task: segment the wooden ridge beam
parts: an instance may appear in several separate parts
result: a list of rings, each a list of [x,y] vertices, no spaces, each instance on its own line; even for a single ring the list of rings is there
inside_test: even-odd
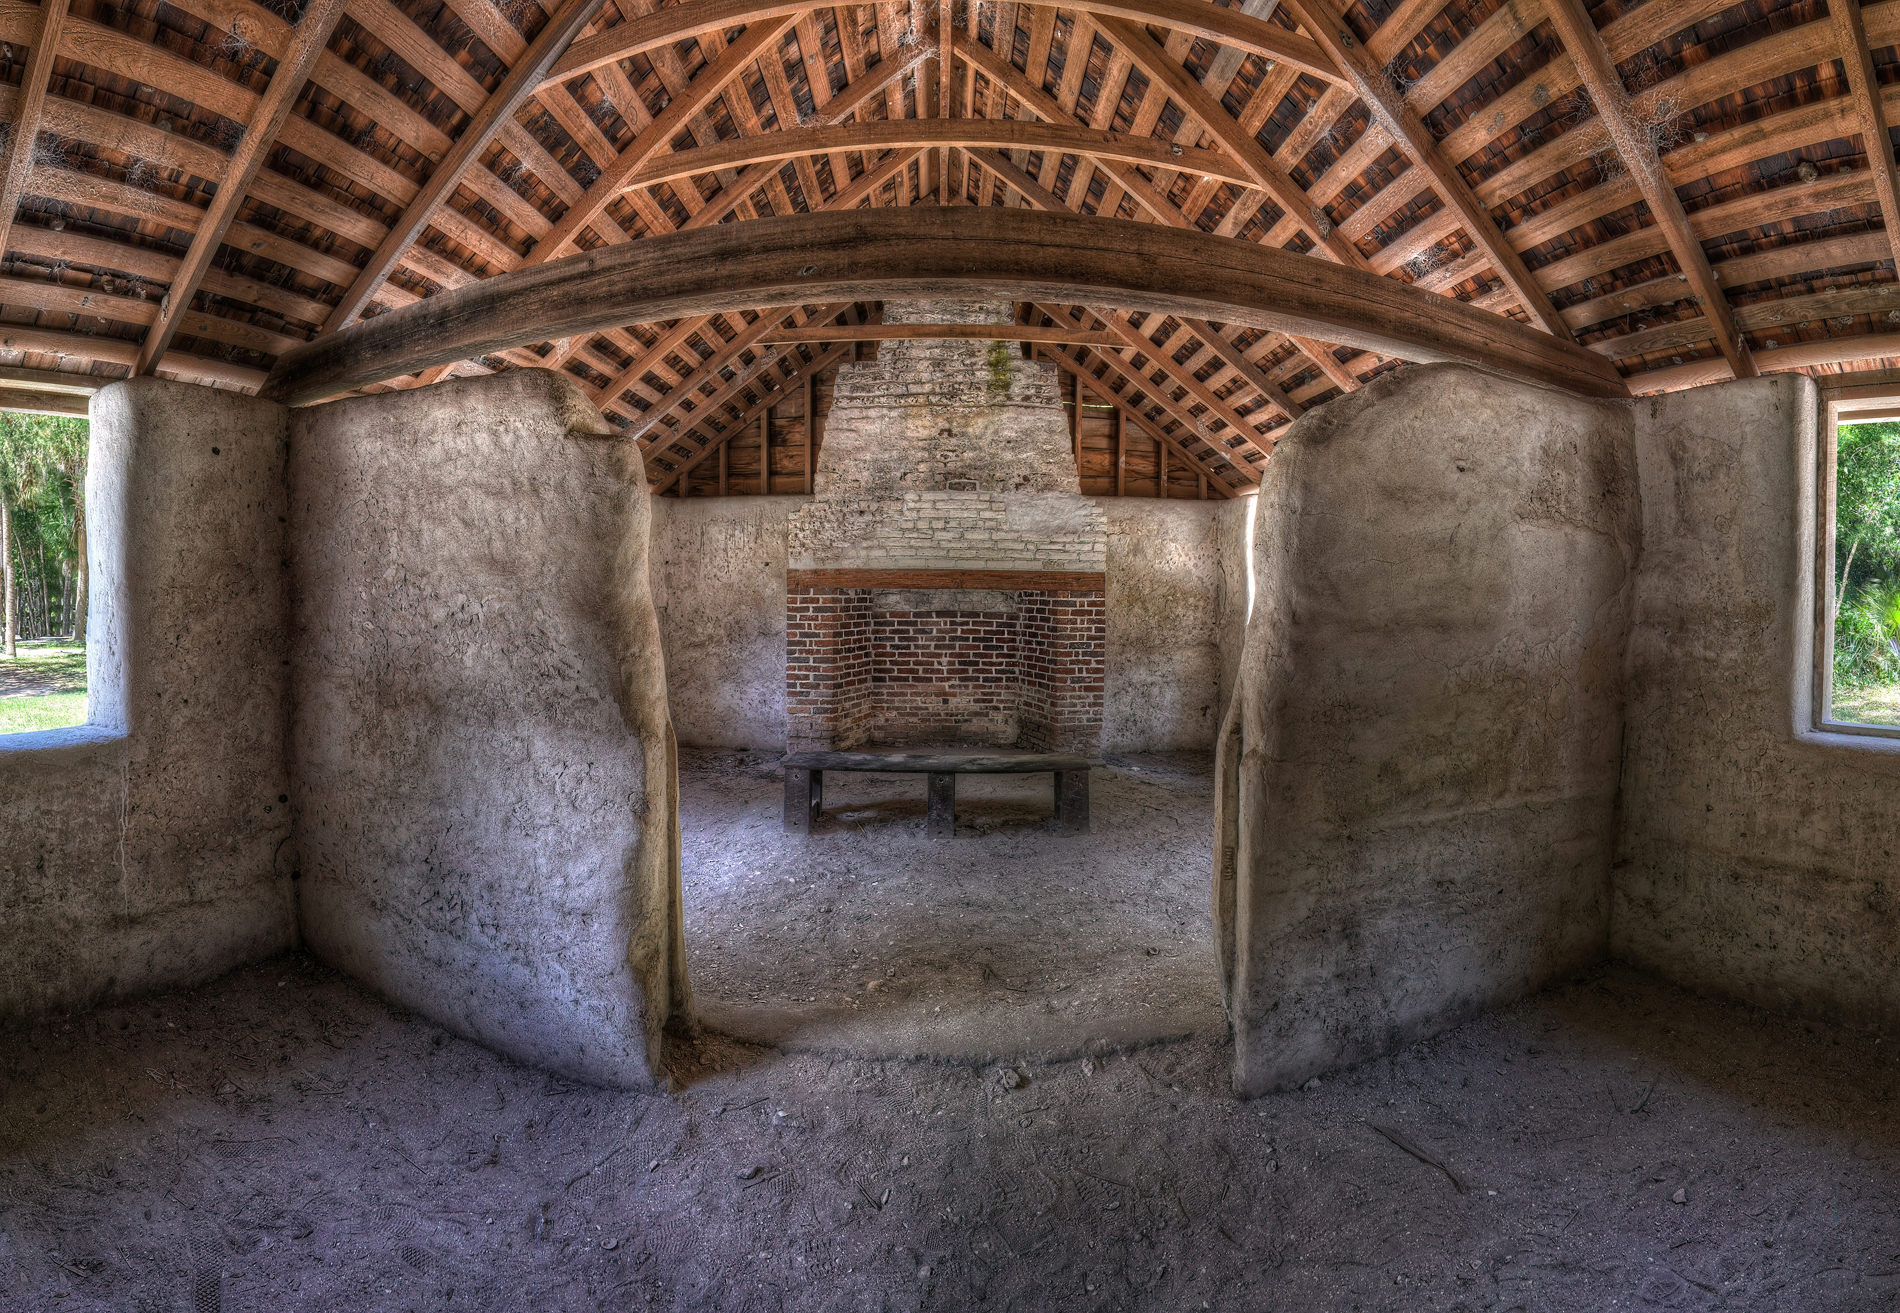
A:
[[[1379,125],[1431,180],[1439,195],[1457,214],[1469,237],[1488,251],[1502,280],[1519,298],[1524,309],[1553,336],[1570,342],[1570,330],[1484,207],[1452,163],[1442,159],[1433,136],[1416,110],[1407,105],[1378,63],[1352,33],[1331,0],[1283,0],[1348,77]]]
[[[368,262],[323,325],[322,333],[333,333],[354,321],[427,226],[438,207],[446,201],[501,128],[540,84],[543,74],[593,16],[605,0],[570,0],[553,16],[496,89],[473,112],[469,123],[373,252]]]
[[[552,70],[549,81],[560,82],[642,52],[704,34],[780,16],[833,7],[818,0],[689,0],[639,16],[576,42]],[[1253,17],[1240,9],[1224,9],[1194,0],[1074,0],[1063,7],[1073,11],[1118,18],[1200,36],[1302,69],[1328,82],[1345,83],[1339,68],[1321,46],[1270,21]]]
[[[738,415],[728,426],[697,452],[687,457],[656,482],[649,484],[652,495],[660,495],[709,457],[722,449],[734,436],[745,428],[765,410],[792,395],[795,389],[830,366],[843,360],[852,351],[850,344],[841,344],[805,363],[782,381],[774,380],[775,385],[758,402]],[[810,432],[811,417],[807,415],[807,461],[811,459]],[[764,459],[769,462],[769,449],[764,454]],[[769,487],[769,465],[765,473]]]
[[[198,225],[192,241],[159,307],[158,317],[146,335],[133,373],[152,375],[191,308],[192,301],[266,157],[290,115],[345,8],[345,0],[310,0],[295,30],[292,46],[278,63],[267,90],[219,180],[217,193]]]
[[[935,294],[1100,303],[1294,333],[1416,361],[1455,360],[1594,396],[1626,396],[1620,374],[1598,355],[1486,311],[1345,266],[1206,234],[1064,213],[977,207],[873,208],[770,218],[656,237],[520,269],[380,315],[297,348],[277,361],[269,396],[298,405],[431,366],[630,322],[653,322],[738,308]]]
[[[1628,91],[1614,67],[1590,17],[1577,0],[1547,0],[1546,14],[1571,57],[1597,108],[1598,116],[1639,188],[1676,261],[1705,312],[1716,345],[1736,378],[1755,377],[1758,371],[1750,361],[1748,347],[1736,327],[1726,295],[1717,284],[1708,259],[1675,190],[1661,165],[1656,145],[1633,119]]]
[[[61,37],[68,15],[68,0],[44,0],[25,67],[17,110],[8,135],[8,159],[4,178],[0,180],[0,260],[7,254],[10,229],[32,169],[43,108],[48,95],[54,59],[60,52]]]

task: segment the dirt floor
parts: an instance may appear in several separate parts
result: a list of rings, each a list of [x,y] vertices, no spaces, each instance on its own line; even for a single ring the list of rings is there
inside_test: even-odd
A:
[[[962,776],[958,783],[957,832],[949,841],[925,835],[923,775],[832,773],[824,777],[826,812],[809,837],[783,831],[783,774],[778,755],[686,751],[681,759],[683,860],[688,960],[699,1012],[727,1033],[780,1046],[859,1056],[928,1056],[976,1060],[1064,1056],[1223,1028],[1210,911],[1211,760],[1205,753],[1114,756],[1092,775],[1092,833],[1065,835],[1054,827],[1051,775]]]
[[[0,1038],[0,1307],[12,1310],[781,1310],[1525,1310],[1878,1310],[1900,1303],[1900,1166],[1892,1044],[1693,998],[1622,968],[1611,968],[1304,1091],[1240,1103],[1226,1091],[1230,1052],[1216,1035],[1058,1063],[997,1067],[784,1054],[711,1039],[678,1050],[674,1094],[615,1093],[567,1083],[508,1062],[389,1007],[309,959],[292,954],[189,992]],[[1397,1147],[1381,1125],[1445,1165],[1440,1171]]]

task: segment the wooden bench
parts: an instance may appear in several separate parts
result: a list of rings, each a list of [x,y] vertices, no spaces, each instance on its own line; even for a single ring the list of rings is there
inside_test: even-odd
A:
[[[826,771],[917,773],[927,774],[927,834],[933,838],[949,838],[954,832],[956,776],[962,773],[1053,773],[1056,817],[1061,831],[1080,834],[1089,830],[1089,770],[1098,763],[1078,754],[1040,753],[1009,749],[986,748],[917,751],[885,750],[806,752],[788,755],[783,761],[786,768],[784,822],[786,831],[807,835],[822,809],[823,776]]]

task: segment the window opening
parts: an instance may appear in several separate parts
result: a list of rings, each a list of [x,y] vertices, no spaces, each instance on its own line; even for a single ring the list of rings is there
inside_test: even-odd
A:
[[[71,416],[0,412],[0,604],[4,604],[4,622],[0,629],[0,736],[83,725],[88,718],[86,626],[88,575],[85,537],[84,488],[89,436],[88,422]]]
[[[1900,395],[1833,400],[1827,405],[1822,526],[1826,540],[1819,555],[1827,575],[1817,592],[1823,599],[1819,718],[1821,725],[1850,732],[1900,736]]]

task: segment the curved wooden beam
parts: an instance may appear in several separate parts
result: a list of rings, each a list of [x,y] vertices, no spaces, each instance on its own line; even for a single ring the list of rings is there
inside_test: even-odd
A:
[[[600,67],[653,48],[764,19],[836,6],[822,0],[690,0],[637,17],[575,42],[554,67],[543,87],[562,83]],[[1319,44],[1269,21],[1246,14],[1239,8],[1223,9],[1199,0],[1064,0],[1063,8],[1133,21],[1200,36],[1295,67],[1335,84],[1347,85],[1345,78]]]
[[[944,119],[898,119],[846,124],[816,129],[791,129],[734,139],[656,157],[625,180],[624,189],[643,188],[686,177],[767,161],[844,151],[878,152],[903,148],[955,146],[1087,155],[1152,167],[1190,172],[1221,181],[1253,185],[1242,164],[1222,152],[1175,145],[1156,138],[1032,120]]]
[[[261,394],[296,406],[383,380],[510,347],[631,324],[757,307],[849,300],[946,296],[1104,304],[1310,336],[1410,361],[1455,361],[1594,397],[1628,396],[1622,377],[1603,357],[1502,317],[1365,272],[1231,239],[1097,217],[1003,208],[913,207],[783,216],[654,237],[523,268],[392,311],[292,350],[279,359]]]

